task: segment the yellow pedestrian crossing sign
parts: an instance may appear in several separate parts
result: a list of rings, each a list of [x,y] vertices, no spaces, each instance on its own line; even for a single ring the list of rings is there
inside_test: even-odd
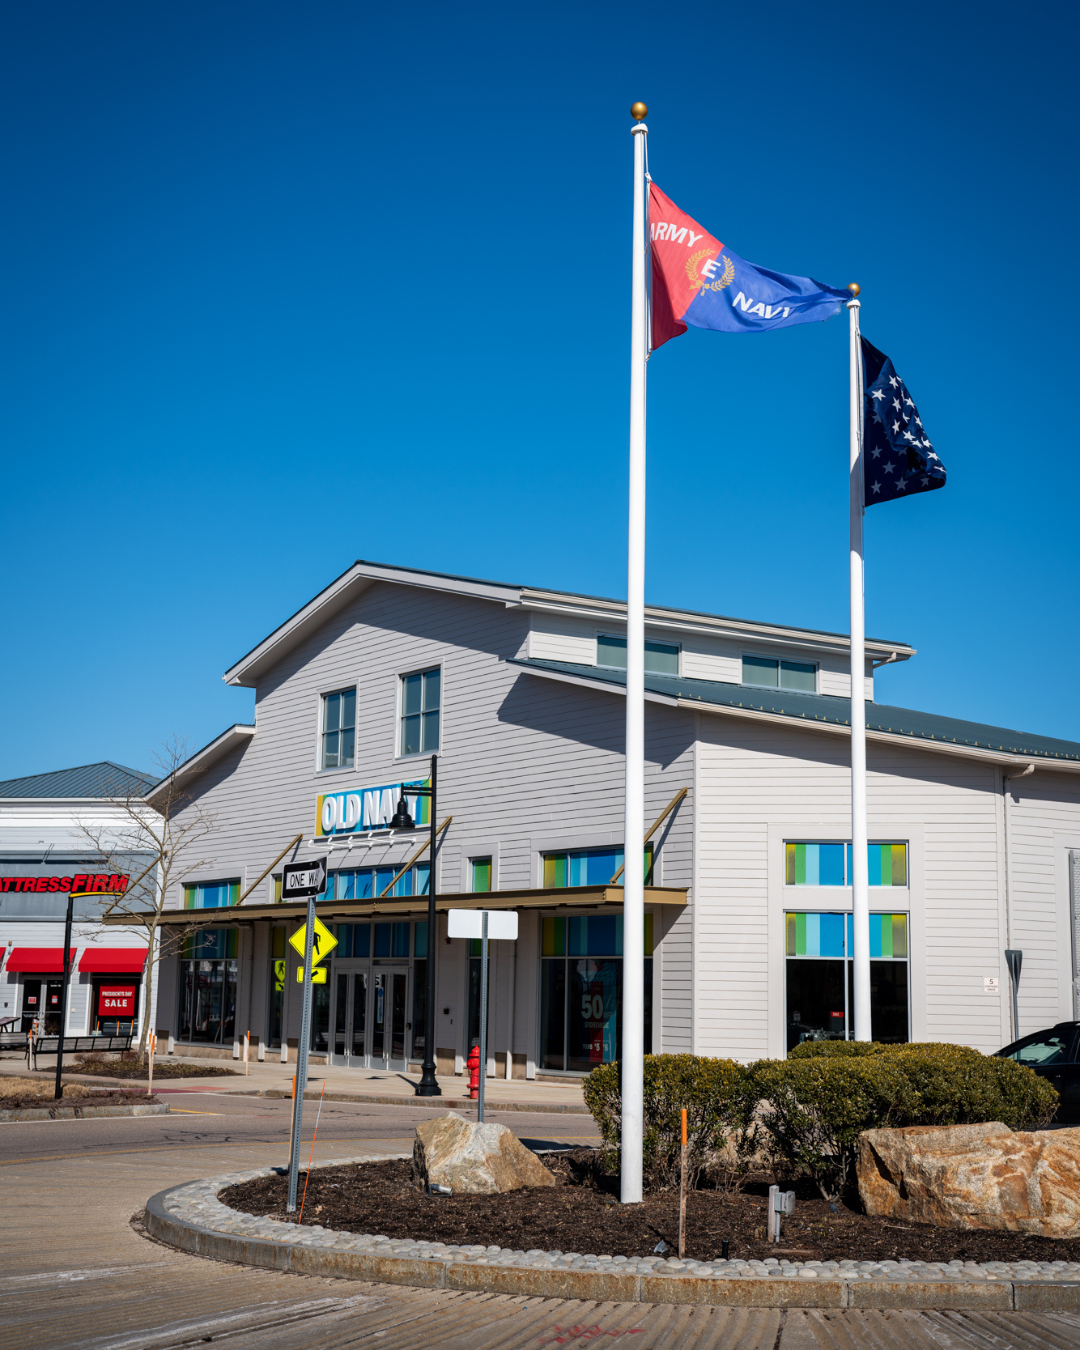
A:
[[[328,970],[324,967],[321,966],[312,968],[312,984],[326,984],[328,981]],[[304,969],[301,965],[297,970],[297,982],[302,984],[304,981]]]
[[[338,940],[317,916],[314,921],[314,947],[312,957],[313,967],[327,957],[334,947],[338,944]],[[307,927],[306,922],[289,938],[289,942],[304,960],[307,935]]]

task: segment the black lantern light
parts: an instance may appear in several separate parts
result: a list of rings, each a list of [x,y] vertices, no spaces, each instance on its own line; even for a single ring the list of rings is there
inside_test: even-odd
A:
[[[390,830],[413,830],[415,826],[414,821],[409,813],[405,796],[403,791],[398,800],[395,813],[389,824]]]

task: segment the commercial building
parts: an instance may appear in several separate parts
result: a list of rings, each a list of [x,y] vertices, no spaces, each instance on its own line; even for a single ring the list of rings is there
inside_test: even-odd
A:
[[[236,1054],[247,1029],[260,1055],[294,1056],[300,1011],[297,958],[287,940],[302,920],[302,905],[279,903],[281,861],[328,857],[332,881],[318,913],[337,935],[326,984],[316,986],[311,1051],[347,1066],[405,1068],[423,1056],[426,961],[437,956],[436,1048],[440,1074],[459,1072],[478,1031],[479,956],[468,941],[447,939],[445,911],[454,905],[511,908],[520,913],[519,941],[496,944],[490,979],[489,1072],[510,1076],[580,1074],[620,1053],[625,606],[616,601],[358,562],[226,672],[227,683],[255,689],[256,723],[231,727],[177,771],[192,806],[214,816],[213,862],[167,897],[169,925],[202,924],[163,968],[157,1027],[175,1052]],[[646,779],[648,819],[663,817],[647,845],[647,1043],[653,1050],[739,1057],[781,1056],[802,1038],[844,1034],[849,1025],[850,915],[848,638],[842,635],[653,606],[647,610]],[[874,1036],[885,1040],[955,1040],[990,1052],[1013,1038],[1005,948],[1022,948],[1021,1031],[1075,1015],[1076,898],[1071,871],[1080,850],[1080,744],[874,703],[874,669],[916,655],[904,642],[868,641],[866,674]],[[407,791],[428,778],[430,756],[438,755],[438,787],[437,932],[427,932],[426,802]],[[403,787],[417,829],[388,828]]]
[[[9,1029],[56,1034],[60,1028],[65,918],[69,894],[73,899],[70,990],[65,1035],[122,1034],[137,1026],[142,1014],[145,966],[148,947],[145,931],[136,926],[103,927],[100,919],[112,899],[125,893],[140,859],[130,854],[120,871],[103,860],[117,861],[112,851],[103,856],[93,841],[109,845],[111,830],[120,838],[130,823],[123,801],[141,798],[154,784],[154,778],[113,763],[103,762],[0,782],[0,1021]]]

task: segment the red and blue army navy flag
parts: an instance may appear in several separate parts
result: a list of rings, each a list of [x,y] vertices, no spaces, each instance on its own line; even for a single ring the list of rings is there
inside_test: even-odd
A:
[[[760,331],[832,318],[850,297],[849,292],[827,286],[812,279],[765,270],[739,258],[670,201],[652,181],[649,185],[649,233],[651,249],[652,349],[685,332],[688,326],[731,332]]]
[[[946,480],[946,470],[926,435],[918,411],[903,382],[897,375],[890,359],[860,336],[865,372],[865,401],[863,447],[864,481],[864,502],[865,506],[943,487]]]

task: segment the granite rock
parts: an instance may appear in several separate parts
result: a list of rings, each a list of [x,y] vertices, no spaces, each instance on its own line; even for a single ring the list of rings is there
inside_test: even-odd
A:
[[[555,1178],[531,1151],[524,1147],[506,1125],[471,1123],[452,1112],[424,1123],[417,1128],[413,1151],[412,1176],[418,1185],[437,1184],[449,1186],[454,1193],[471,1194],[501,1193],[527,1187],[555,1186]]]
[[[945,1227],[1017,1231],[1055,1238],[1080,1237],[1080,1128],[1016,1133],[1000,1122],[948,1127],[913,1127],[865,1131],[858,1140],[857,1173],[860,1195],[868,1215]]]

